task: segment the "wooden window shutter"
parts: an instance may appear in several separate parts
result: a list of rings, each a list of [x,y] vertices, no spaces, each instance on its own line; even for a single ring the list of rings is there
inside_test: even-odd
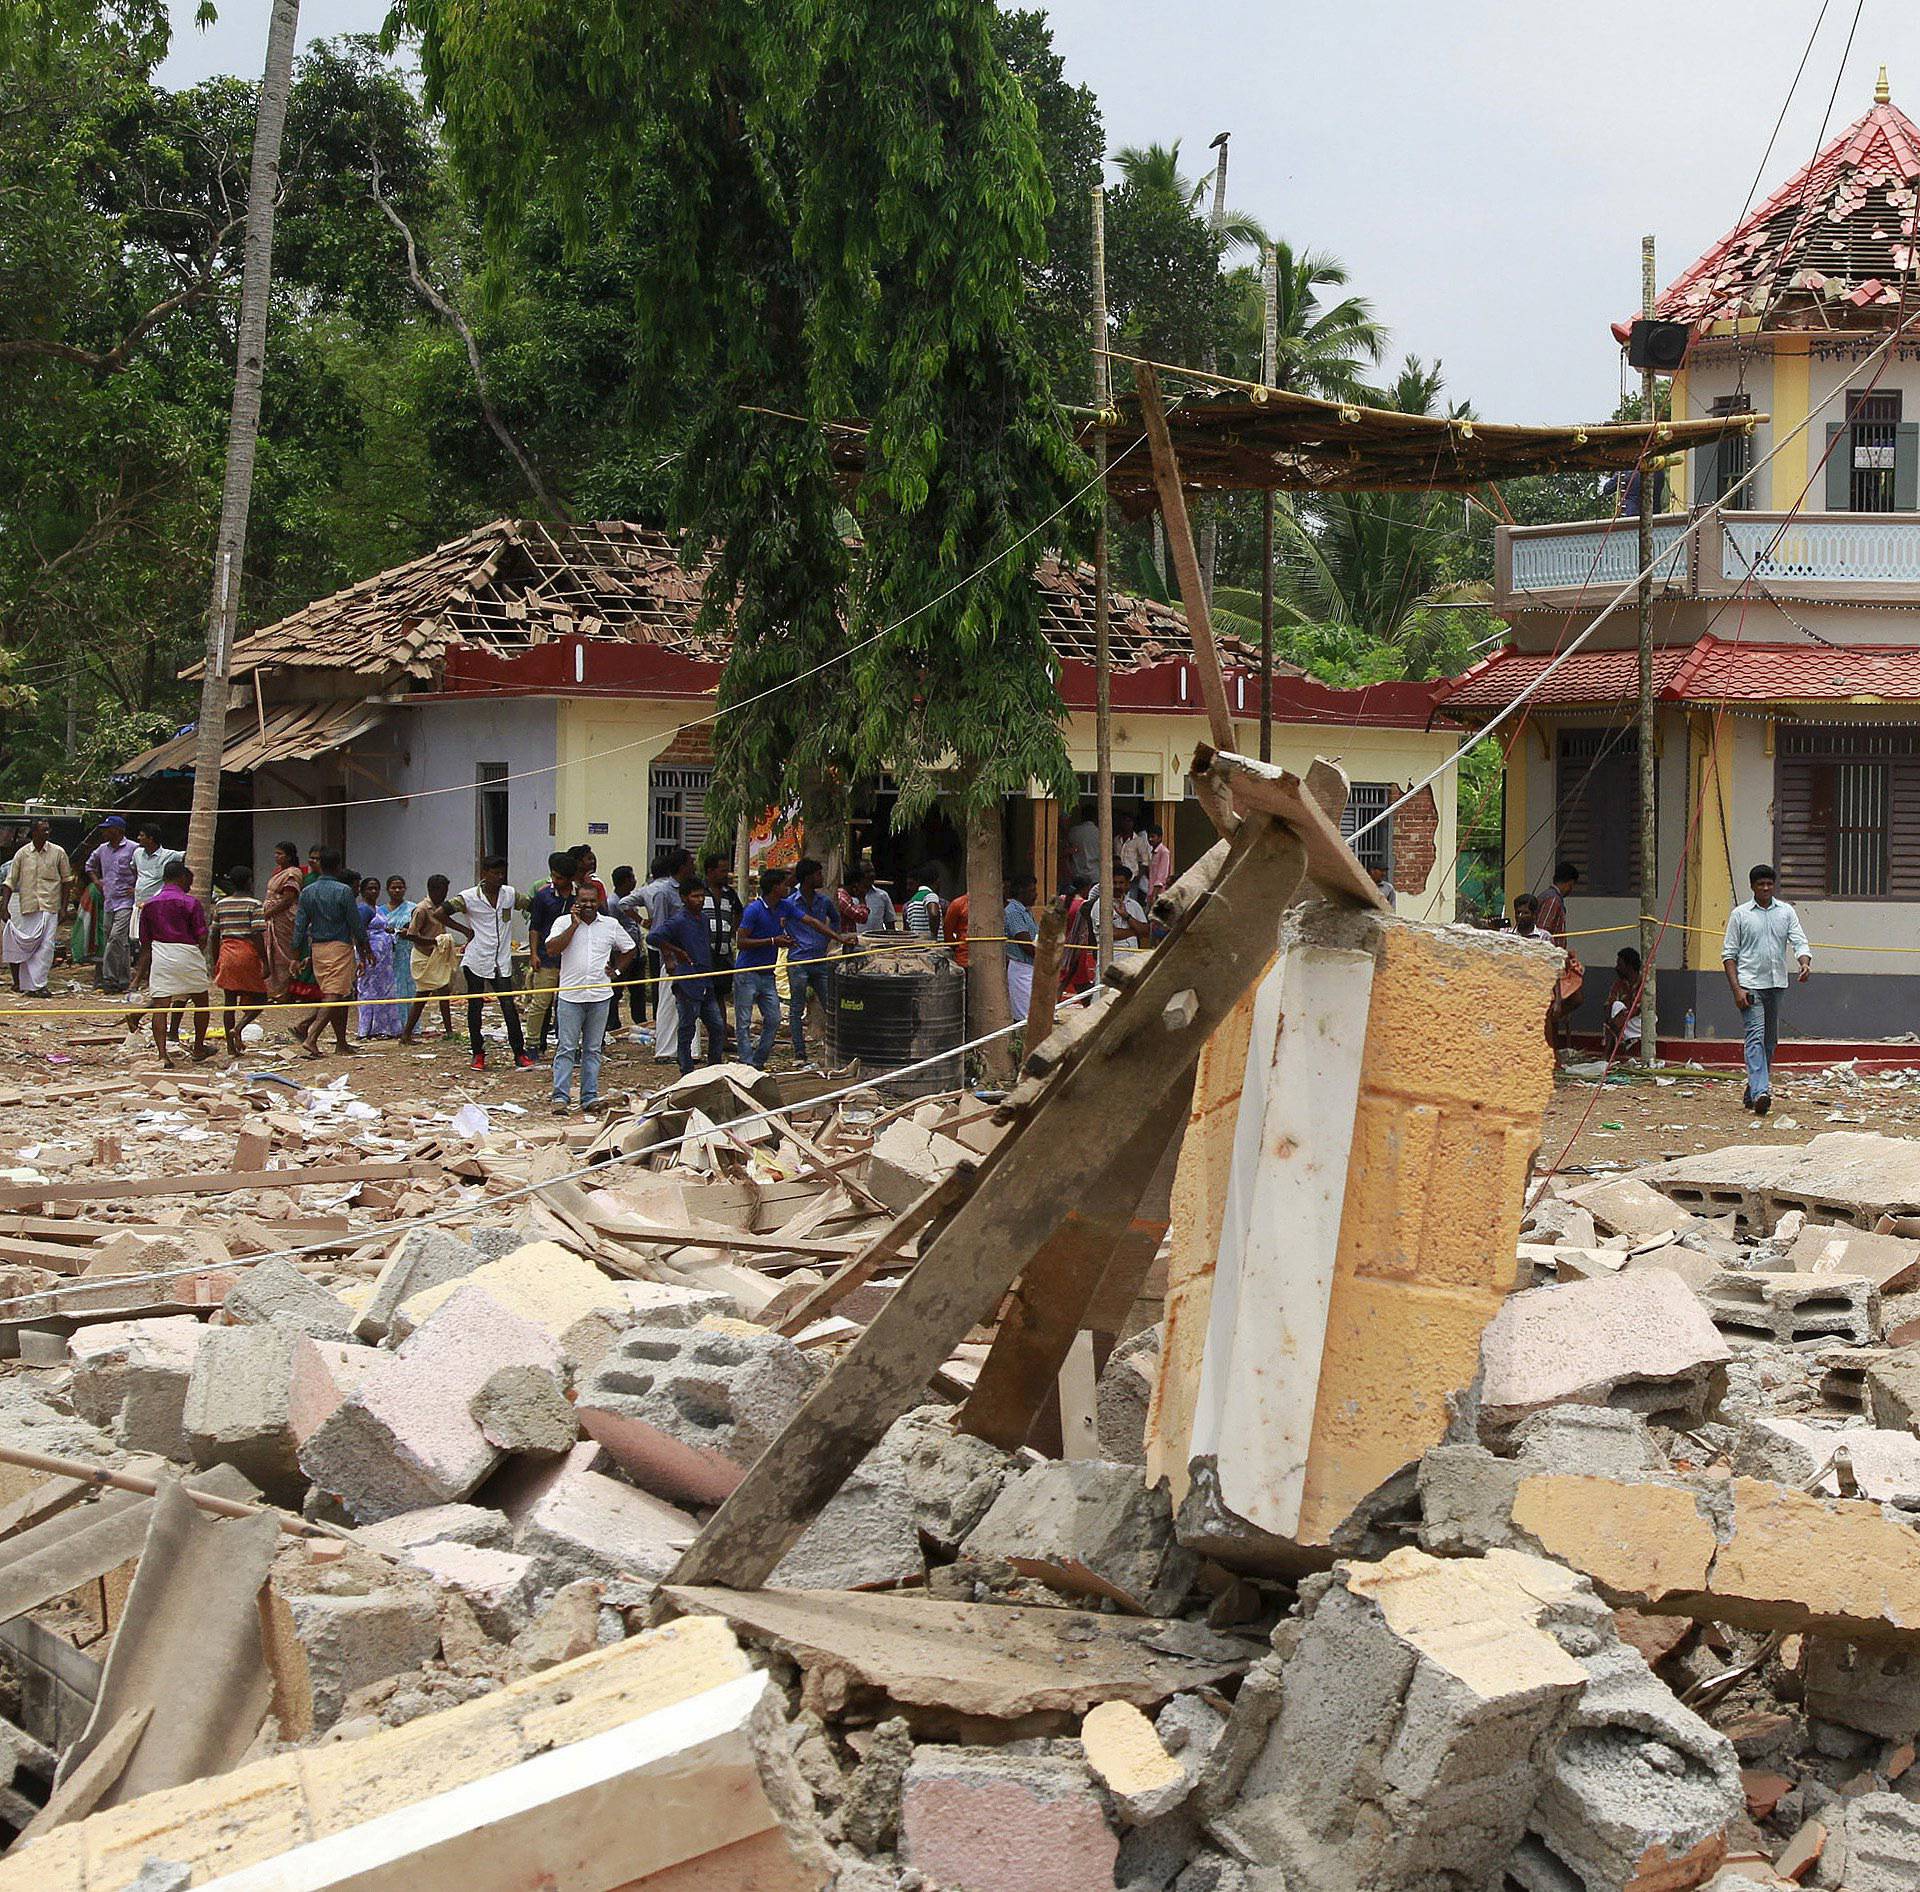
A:
[[[1851,427],[1845,423],[1829,423],[1827,427],[1828,450],[1825,465],[1825,509],[1830,512],[1845,512],[1850,510],[1851,465]]]
[[[1810,757],[1790,756],[1779,759],[1776,772],[1775,849],[1784,897],[1817,898],[1827,895],[1829,880],[1829,847],[1833,818],[1833,764]]]
[[[1910,512],[1920,509],[1920,423],[1903,421],[1895,425],[1895,488],[1894,507],[1895,511]]]

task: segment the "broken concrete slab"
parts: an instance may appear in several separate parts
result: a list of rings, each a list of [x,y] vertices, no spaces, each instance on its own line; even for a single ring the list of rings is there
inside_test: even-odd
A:
[[[602,1445],[636,1483],[672,1501],[719,1504],[737,1487],[746,1470],[796,1414],[824,1374],[820,1364],[780,1335],[736,1323],[683,1330],[637,1329],[627,1332],[579,1386],[575,1412],[583,1430]]]
[[[502,1456],[476,1425],[468,1407],[473,1396],[502,1365],[531,1365],[554,1373],[562,1367],[559,1347],[548,1332],[510,1312],[485,1292],[464,1285],[381,1369],[367,1378],[302,1446],[299,1464],[311,1481],[343,1503],[359,1523],[373,1522],[425,1506],[466,1499],[484,1479]]]
[[[1796,1270],[1816,1274],[1866,1275],[1883,1294],[1903,1292],[1920,1283],[1920,1241],[1846,1227],[1808,1224],[1788,1249],[1788,1258]]]
[[[1636,1179],[1656,1189],[1672,1201],[1702,1217],[1715,1219],[1732,1215],[1740,1232],[1757,1237],[1772,1231],[1784,1211],[1773,1207],[1769,1193],[1797,1162],[1799,1145],[1732,1145],[1716,1151],[1701,1152],[1635,1171]]]
[[[91,1424],[108,1431],[128,1450],[153,1453],[181,1462],[188,1458],[182,1427],[182,1414],[195,1358],[208,1329],[191,1314],[99,1323],[79,1328],[68,1341],[67,1352],[72,1371],[70,1395],[76,1413]]]
[[[500,1259],[485,1263],[468,1275],[410,1295],[395,1311],[391,1332],[409,1338],[458,1295],[483,1292],[505,1311],[545,1332],[554,1340],[569,1367],[587,1368],[604,1356],[617,1335],[631,1324],[632,1314],[618,1287],[591,1262],[555,1241],[539,1241],[520,1245]]]
[[[916,1408],[894,1423],[862,1467],[877,1477],[899,1482],[912,1503],[917,1530],[932,1548],[951,1555],[986,1514],[1018,1466],[1016,1458],[985,1441],[953,1430],[951,1409],[938,1406]]]
[[[1096,1434],[1100,1457],[1109,1462],[1144,1465],[1146,1419],[1159,1362],[1162,1328],[1157,1323],[1128,1338],[1113,1350],[1100,1374],[1096,1390]]]
[[[1543,1560],[1495,1550],[1475,1560],[1444,1560],[1402,1549],[1377,1564],[1342,1565],[1303,1586],[1301,1617],[1277,1640],[1278,1702],[1232,1803],[1214,1815],[1213,1828],[1239,1858],[1283,1870],[1289,1881],[1327,1892],[1418,1886],[1491,1886],[1519,1841],[1588,1679],[1584,1668],[1550,1633],[1553,1619],[1590,1590],[1575,1574]]]
[[[903,1118],[885,1127],[875,1139],[869,1157],[867,1187],[892,1215],[899,1215],[932,1186],[962,1162],[975,1160],[967,1148],[937,1131]]]
[[[1801,1673],[1807,1714],[1895,1742],[1920,1738],[1920,1668],[1908,1650],[1816,1635],[1805,1638]]]
[[[1920,1345],[1899,1349],[1866,1363],[1863,1376],[1867,1409],[1876,1427],[1920,1432]]]
[[[1597,1245],[1598,1230],[1592,1214],[1565,1195],[1545,1194],[1529,1205],[1523,1213],[1520,1233],[1523,1241],[1592,1249]]]
[[[406,1563],[428,1575],[440,1588],[460,1594],[489,1633],[498,1639],[511,1639],[526,1627],[528,1616],[540,1588],[538,1568],[533,1558],[506,1550],[443,1539],[412,1547],[406,1554]]]
[[[666,1575],[699,1532],[698,1521],[667,1503],[594,1468],[603,1455],[597,1443],[585,1441],[558,1461],[520,1461],[489,1486],[487,1494],[515,1521],[514,1549],[535,1559],[541,1589],[553,1589],[577,1580],[657,1582]]]
[[[1165,1747],[1153,1721],[1132,1704],[1116,1701],[1099,1704],[1083,1719],[1079,1739],[1088,1765],[1108,1791],[1124,1822],[1138,1826],[1173,1812],[1191,1793],[1194,1778]]]
[[[320,1566],[308,1565],[299,1549],[280,1554],[263,1612],[267,1661],[273,1677],[273,1710],[285,1739],[300,1741],[333,1725],[354,1690],[419,1667],[439,1653],[440,1617],[433,1585],[423,1576],[414,1579],[370,1558]]]
[[[282,1322],[316,1338],[338,1341],[352,1339],[356,1319],[344,1301],[297,1268],[291,1261],[281,1256],[256,1263],[241,1274],[221,1306],[227,1321],[240,1325]]]
[[[1043,1463],[1015,1476],[961,1547],[961,1561],[973,1564],[1003,1562],[1068,1594],[1104,1597],[1145,1615],[1171,1614],[1183,1599],[1197,1571],[1197,1559],[1175,1543],[1171,1507],[1163,1487],[1146,1488],[1139,1469],[1095,1460]]]
[[[472,1504],[456,1503],[423,1508],[358,1528],[354,1537],[376,1550],[397,1556],[418,1547],[441,1542],[454,1542],[495,1549],[510,1549],[513,1530],[512,1522],[500,1511]]]
[[[1686,1285],[1669,1272],[1651,1271],[1523,1291],[1507,1299],[1487,1326],[1480,1348],[1479,1424],[1484,1435],[1496,1437],[1532,1413],[1561,1403],[1616,1406],[1679,1427],[1701,1424],[1725,1393],[1725,1368],[1732,1351]]]
[[[948,1602],[905,1593],[747,1592],[676,1584],[661,1594],[679,1610],[722,1614],[748,1642],[787,1655],[802,1668],[802,1704],[827,1717],[866,1718],[896,1711],[928,1733],[992,1722],[999,1738],[1073,1732],[1082,1716],[1101,1700],[1123,1700],[1155,1712],[1177,1694],[1213,1687],[1244,1669],[1260,1652],[1258,1645],[1189,1623],[1066,1610]]]
[[[898,1471],[876,1452],[849,1478],[767,1580],[772,1587],[802,1590],[867,1590],[923,1583],[927,1574],[914,1503]]]
[[[709,1317],[738,1318],[742,1311],[731,1295],[711,1288],[650,1281],[622,1281],[614,1284],[616,1293],[630,1313],[629,1326],[665,1328],[693,1327]]]
[[[471,1274],[489,1258],[479,1247],[440,1228],[411,1230],[377,1276],[367,1304],[356,1320],[356,1333],[361,1340],[376,1343],[387,1338],[396,1310],[410,1296]]]
[[[1846,1887],[1846,1892],[1910,1892],[1920,1881],[1920,1807],[1896,1792],[1868,1793],[1841,1803],[1838,1830],[1830,1832],[1828,1849],[1819,1862],[1820,1884]]]
[[[231,1464],[277,1503],[298,1505],[307,1483],[298,1463],[299,1443],[292,1420],[297,1348],[306,1343],[300,1328],[276,1320],[268,1324],[209,1328],[196,1357],[183,1408],[182,1431],[188,1453],[199,1465]]]
[[[1719,1272],[1698,1297],[1715,1325],[1734,1338],[1788,1345],[1811,1339],[1830,1338],[1865,1346],[1878,1336],[1880,1325],[1879,1294],[1868,1276],[1832,1273],[1772,1272],[1730,1269]]]
[[[900,1857],[932,1892],[1112,1892],[1118,1847],[1085,1764],[1064,1758],[1008,1755],[991,1749],[925,1747],[917,1750],[905,1777],[900,1818]]]
[[[498,1368],[473,1395],[468,1410],[487,1441],[505,1453],[557,1457],[571,1451],[578,1438],[578,1424],[557,1376],[537,1367],[518,1365]]]
[[[1566,1201],[1587,1212],[1602,1235],[1626,1235],[1636,1240],[1664,1234],[1676,1234],[1692,1228],[1700,1218],[1636,1176],[1619,1176],[1581,1186],[1567,1192]]]

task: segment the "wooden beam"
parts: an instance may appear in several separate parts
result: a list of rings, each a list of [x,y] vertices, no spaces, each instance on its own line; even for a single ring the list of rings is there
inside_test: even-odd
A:
[[[1109,1160],[1080,1186],[1062,1224],[1024,1265],[1013,1298],[956,1428],[1011,1451],[1020,1450],[1064,1365],[1117,1252],[1190,1107],[1191,1087],[1176,1084],[1122,1145],[1107,1144]],[[1062,1406],[1063,1435],[1069,1417]]]
[[[304,1165],[253,1170],[131,1178],[103,1178],[86,1182],[17,1184],[0,1188],[0,1207],[24,1206],[36,1202],[90,1202],[137,1197],[177,1195],[213,1195],[246,1191],[416,1178],[437,1179],[443,1174],[438,1165],[414,1161],[371,1161]]]
[[[1150,365],[1141,361],[1134,372],[1151,454],[1154,482],[1194,650],[1194,659],[1214,745],[1230,751],[1238,746],[1210,619],[1210,603],[1202,578],[1177,462],[1168,429],[1157,375]]]
[[[1203,745],[1192,758],[1195,778],[1204,775],[1227,792],[1239,813],[1260,812],[1277,818],[1299,833],[1306,847],[1310,876],[1329,894],[1375,910],[1390,911],[1385,898],[1340,831],[1337,818],[1330,819],[1311,779],[1306,781],[1287,770],[1234,753],[1210,751]]]
[[[1049,900],[1038,916],[1031,991],[1024,1042],[1029,1047],[1040,1044],[1052,1031],[1059,993],[1061,972],[1064,955],[1065,913],[1057,902]]]
[[[1082,1032],[1064,1044],[1047,1078],[1025,1080],[1007,1100],[1012,1126],[984,1157],[965,1198],[930,1239],[916,1267],[779,1437],[768,1447],[683,1556],[671,1582],[760,1585],[892,1423],[924,1396],[929,1381],[972,1327],[992,1314],[1027,1259],[1057,1231],[1116,1143],[1129,1142],[1196,1061],[1204,1042],[1271,960],[1280,916],[1297,895],[1307,863],[1303,845],[1287,827],[1268,818],[1251,818],[1235,847],[1211,855],[1182,882],[1181,912],[1166,940]]]

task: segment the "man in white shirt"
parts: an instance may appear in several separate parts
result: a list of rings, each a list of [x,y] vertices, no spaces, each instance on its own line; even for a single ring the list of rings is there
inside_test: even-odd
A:
[[[1130,813],[1118,813],[1115,818],[1115,855],[1127,869],[1131,880],[1144,886],[1152,858],[1152,842],[1139,830],[1136,816]]]
[[[601,911],[597,891],[590,885],[580,885],[571,910],[554,921],[547,935],[548,950],[559,957],[559,979],[556,1003],[557,1048],[553,1069],[552,1110],[561,1117],[570,1113],[573,1070],[580,1068],[581,1112],[596,1115],[602,1107],[599,1092],[602,1048],[613,997],[613,977],[624,972],[637,954],[627,928]]]
[[[1789,956],[1796,960],[1798,981],[1805,984],[1811,973],[1810,945],[1792,906],[1775,898],[1777,876],[1773,867],[1763,863],[1750,869],[1751,899],[1731,912],[1723,941],[1723,969],[1743,1018],[1747,1083],[1743,1106],[1763,1116],[1770,1110],[1771,1067],[1777,1044],[1780,1000],[1789,980]]]
[[[1075,822],[1069,826],[1063,838],[1067,859],[1068,879],[1098,883],[1102,877],[1099,855],[1099,827],[1090,808],[1083,805]]]
[[[511,1052],[518,1068],[531,1069],[535,1062],[526,1052],[519,1013],[513,996],[512,927],[514,913],[530,905],[506,879],[507,861],[498,855],[484,859],[478,883],[447,902],[454,926],[468,936],[461,958],[468,993],[467,1008],[472,1069],[485,1069],[482,1027],[485,1008],[481,993],[498,994]]]

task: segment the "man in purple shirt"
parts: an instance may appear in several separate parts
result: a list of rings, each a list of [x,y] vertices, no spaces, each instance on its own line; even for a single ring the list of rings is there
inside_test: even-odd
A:
[[[129,991],[131,963],[131,926],[136,878],[136,844],[128,838],[123,816],[109,815],[101,824],[101,840],[85,860],[84,872],[98,889],[102,912],[103,952],[97,985],[102,992],[123,993]]]
[[[194,1008],[195,1033],[191,1056],[200,1063],[212,1055],[206,1041],[210,1021],[209,978],[205,955],[210,926],[200,902],[191,895],[192,874],[184,862],[176,859],[164,869],[162,889],[147,902],[142,914],[140,966],[153,1002],[151,1017],[155,1047],[163,1069],[172,1065],[168,1050],[169,1030],[176,1004],[183,1017],[190,999]]]

